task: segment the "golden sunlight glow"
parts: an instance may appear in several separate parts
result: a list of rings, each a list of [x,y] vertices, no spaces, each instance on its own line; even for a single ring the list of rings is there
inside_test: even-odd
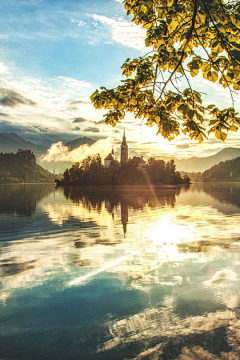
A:
[[[70,203],[61,204],[61,206],[58,204],[52,204],[50,203],[45,205],[41,205],[41,210],[48,214],[49,219],[54,223],[58,225],[63,225],[64,221],[68,221],[72,218],[70,217],[85,221],[95,221],[97,225],[111,227],[113,221],[112,216],[109,212],[102,203],[101,209],[97,210],[93,209],[90,211],[81,204],[77,204],[68,202]]]
[[[161,135],[156,135],[157,131],[157,126],[152,126],[154,127],[144,127],[144,138],[146,142],[151,142],[156,143],[151,145],[155,148],[157,144],[157,148],[163,150],[167,152],[171,151],[171,148],[168,140],[163,138]],[[150,146],[149,144],[148,147]]]
[[[175,252],[175,245],[176,245],[182,242],[189,242],[194,241],[194,237],[189,227],[182,225],[177,224],[173,222],[173,220],[170,215],[161,215],[156,223],[152,226],[147,231],[145,235],[147,239],[151,240],[157,246],[163,246]]]

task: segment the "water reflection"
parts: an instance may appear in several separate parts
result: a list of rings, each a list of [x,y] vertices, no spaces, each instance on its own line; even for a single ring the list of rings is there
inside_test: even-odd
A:
[[[32,359],[104,359],[238,359],[240,351],[240,285],[239,281],[240,263],[240,236],[239,221],[240,205],[238,201],[239,185],[196,185],[186,188],[145,189],[141,188],[76,189],[72,188],[55,189],[36,187],[26,195],[25,203],[31,204],[31,212],[25,209],[25,216],[18,210],[18,205],[14,204],[9,212],[9,202],[17,202],[19,189],[1,194],[0,249],[0,328],[3,358]],[[6,223],[11,224],[6,233]]]
[[[179,186],[166,188],[158,187],[152,188],[144,186],[124,186],[116,188],[112,187],[107,188],[85,187],[81,188],[71,187],[64,187],[63,189],[64,195],[68,201],[69,198],[74,203],[79,204],[90,211],[93,209],[101,213],[104,203],[104,207],[111,215],[114,220],[114,213],[119,207],[121,210],[121,220],[123,227],[124,237],[127,231],[128,215],[129,209],[135,209],[133,210],[143,209],[147,206],[151,208],[158,206],[169,206],[174,207],[176,201],[176,197],[180,194],[181,191],[186,191],[189,189],[189,185]]]
[[[204,192],[209,194],[214,198],[218,200],[222,203],[229,204],[237,205],[237,207],[240,207],[240,188],[239,184],[226,184],[228,183],[222,184],[217,184],[219,183],[208,185],[210,184],[203,183],[203,190]]]
[[[0,185],[0,214],[9,213],[16,214],[20,216],[31,216],[35,211],[37,202],[38,202],[45,197],[55,190],[53,185],[39,184],[21,184],[17,185]]]

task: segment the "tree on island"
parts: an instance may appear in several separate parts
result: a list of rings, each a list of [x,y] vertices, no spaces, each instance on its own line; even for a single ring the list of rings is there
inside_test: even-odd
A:
[[[157,133],[170,140],[174,139],[180,132],[201,143],[210,133],[214,133],[217,139],[225,141],[228,131],[237,131],[240,123],[240,119],[234,108],[234,92],[240,90],[240,1],[234,0],[123,0],[128,15],[133,15],[132,21],[136,24],[144,27],[148,32],[145,40],[146,47],[150,47],[147,55],[134,59],[129,59],[122,65],[123,73],[127,78],[118,87],[108,90],[103,86],[100,93],[97,89],[90,98],[95,107],[108,109],[105,119],[106,123],[115,126],[118,121],[124,118],[127,112],[133,113],[136,118],[144,118],[147,126],[157,125],[158,129]],[[201,74],[204,79],[220,84],[224,88],[228,88],[232,99],[232,107],[220,110],[214,105],[202,106],[201,93],[193,88],[191,78]],[[210,116],[208,121],[203,117],[206,113]]]
[[[93,157],[87,157],[82,163],[76,162],[69,170],[67,169],[64,173],[63,181],[57,181],[57,183],[65,185],[65,184],[86,185],[147,185],[152,184],[156,185],[161,184],[185,184],[190,182],[190,179],[186,176],[182,178],[177,170],[173,159],[166,163],[162,160],[157,160],[154,158],[149,158],[146,168],[144,172],[138,168],[138,158],[134,157],[125,164],[121,164],[116,160],[112,160],[108,168],[105,168],[102,164],[102,160],[100,155]]]

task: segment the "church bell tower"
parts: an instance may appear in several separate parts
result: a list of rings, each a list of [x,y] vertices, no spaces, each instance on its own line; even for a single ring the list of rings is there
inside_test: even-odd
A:
[[[121,147],[121,164],[126,164],[128,160],[128,146],[126,141],[125,130],[124,131]]]

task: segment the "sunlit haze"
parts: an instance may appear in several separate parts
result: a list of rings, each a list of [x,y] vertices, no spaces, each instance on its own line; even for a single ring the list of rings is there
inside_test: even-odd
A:
[[[95,110],[88,97],[100,86],[111,88],[119,84],[121,78],[121,66],[126,59],[141,56],[146,52],[144,45],[145,30],[131,22],[131,18],[126,15],[123,4],[117,0],[77,0],[63,1],[43,0],[39,1],[33,0],[15,1],[1,0],[0,65],[0,132],[14,133],[37,144],[49,146],[60,141],[64,144],[68,141],[85,136],[94,139],[111,139],[111,145],[117,149],[121,140],[123,129],[125,129],[129,146],[130,156],[138,155],[151,156],[172,155],[179,158],[186,158],[192,156],[209,156],[226,147],[239,147],[239,134],[231,133],[224,143],[218,141],[212,136],[201,145],[182,135],[171,143],[156,135],[156,128],[148,128],[139,120],[135,120],[131,114],[113,128],[102,121],[105,110]],[[209,96],[219,107],[232,105],[228,91],[197,76],[195,80],[196,89],[206,93],[202,98],[206,101]],[[239,95],[235,94],[235,108],[240,109]]]

